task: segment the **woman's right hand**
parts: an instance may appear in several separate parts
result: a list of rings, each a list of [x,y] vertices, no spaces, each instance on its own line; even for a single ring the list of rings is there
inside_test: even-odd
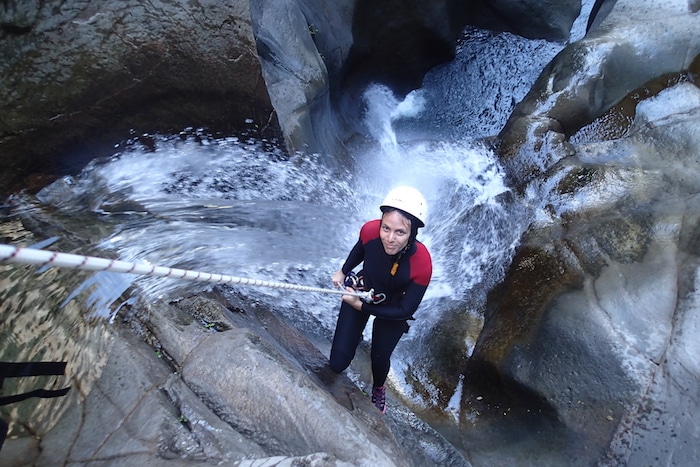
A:
[[[339,288],[344,285],[345,278],[345,274],[344,273],[343,274],[342,269],[337,271],[331,276],[331,280],[334,286],[338,288]]]

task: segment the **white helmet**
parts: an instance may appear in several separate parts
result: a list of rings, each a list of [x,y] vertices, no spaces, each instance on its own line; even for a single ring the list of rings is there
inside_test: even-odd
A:
[[[400,186],[392,190],[388,193],[380,207],[384,213],[385,208],[395,208],[405,212],[416,218],[418,222],[418,227],[424,227],[427,214],[427,204],[425,199],[421,193],[414,188],[407,186]]]

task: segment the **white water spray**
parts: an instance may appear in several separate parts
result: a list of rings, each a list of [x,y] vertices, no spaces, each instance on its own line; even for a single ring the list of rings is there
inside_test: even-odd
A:
[[[493,153],[484,147],[469,140],[450,142],[433,141],[405,142],[398,141],[393,125],[399,118],[409,118],[419,116],[424,104],[419,91],[410,94],[401,102],[386,88],[375,85],[368,89],[364,97],[367,106],[366,125],[376,136],[381,147],[379,152],[368,152],[360,156],[360,165],[363,171],[361,178],[365,180],[367,204],[373,206],[377,204],[380,196],[389,188],[400,185],[414,186],[422,192],[428,201],[429,210],[427,226],[420,237],[433,253],[435,272],[426,299],[448,297],[459,299],[488,275],[498,274],[499,269],[510,257],[519,237],[519,229],[511,226],[515,219],[509,206],[504,206],[500,200],[509,190],[504,183],[504,176]]]
[[[392,157],[397,156],[398,142],[392,124],[399,119],[415,117],[423,111],[425,102],[419,90],[411,92],[401,102],[387,87],[379,85],[372,85],[364,92],[363,99],[366,110],[364,122],[369,134],[379,143],[382,150],[387,156]]]

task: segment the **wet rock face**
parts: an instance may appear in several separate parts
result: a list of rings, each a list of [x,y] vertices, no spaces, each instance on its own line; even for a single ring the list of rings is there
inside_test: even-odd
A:
[[[356,134],[365,134],[361,121],[363,109],[362,94],[370,83],[383,83],[399,96],[403,96],[422,85],[424,75],[435,66],[454,58],[456,40],[466,25],[471,24],[483,27],[509,31],[531,37],[559,40],[566,39],[580,8],[579,0],[560,1],[555,4],[529,1],[502,2],[447,0],[432,1],[354,0],[319,6],[317,0],[278,1],[276,8],[265,8],[266,24],[285,24],[280,28],[265,27],[265,36],[256,32],[256,37],[276,59],[267,61],[261,51],[266,78],[275,76],[274,84],[283,84],[278,91],[269,91],[274,101],[277,95],[283,96],[290,112],[284,112],[275,104],[290,148],[302,150],[342,153],[342,142]],[[314,80],[304,83],[305,73],[293,75],[291,70],[298,70],[300,63],[306,65],[303,72],[313,74]],[[293,32],[289,30],[289,18],[305,18]],[[307,34],[307,27],[313,40],[299,47],[300,38]],[[289,95],[298,97],[297,101],[289,100]]]
[[[507,31],[529,38],[541,38],[554,41],[563,41],[568,38],[572,23],[580,13],[581,5],[580,0],[568,0],[564,1],[550,0],[545,1],[529,0],[497,0],[485,2],[474,2],[475,17],[472,21],[474,25],[494,30]]]
[[[111,153],[115,144],[146,132],[176,132],[191,126],[232,133],[253,129],[278,136],[279,128],[289,151],[341,153],[343,141],[358,131],[358,116],[362,109],[360,94],[367,83],[382,81],[402,95],[419,86],[425,73],[432,67],[453,57],[456,37],[469,21],[534,37],[563,38],[576,16],[578,1],[554,5],[535,2],[466,2],[451,0],[432,2],[376,2],[349,0],[329,3],[316,0],[235,1],[217,2],[205,0],[183,3],[122,0],[105,5],[79,1],[31,1],[7,0],[0,12],[0,152],[5,169],[0,177],[0,191],[10,191],[35,184],[38,189],[48,180],[31,174],[60,174],[74,171],[93,158]]]
[[[429,2],[407,2],[387,0],[378,3],[370,0],[359,0],[356,6],[352,21],[353,44],[343,70],[342,85],[344,89],[364,88],[370,82],[382,82],[401,96],[421,86],[423,76],[430,68],[454,58],[454,48],[456,40],[469,19],[469,11],[466,2],[445,1]]]
[[[343,74],[343,87],[363,86],[370,82],[383,82],[401,96],[420,87],[425,73],[436,65],[453,59],[456,39],[467,24],[494,30],[509,31],[526,37],[559,40],[567,39],[572,25],[580,11],[580,0],[546,2],[526,0],[510,1],[465,1],[447,0],[430,2],[385,0],[381,2],[361,0],[356,5],[352,26],[353,43]]]
[[[513,185],[525,183],[558,161],[574,153],[567,140],[636,90],[642,95],[652,89],[659,90],[659,82],[663,82],[664,87],[686,75],[695,76],[700,65],[700,44],[696,39],[698,32],[697,18],[684,0],[667,2],[632,2],[618,1],[609,15],[583,39],[567,47],[545,68],[527,96],[517,105],[499,136],[501,144],[499,151]]]
[[[275,0],[270,2],[256,1],[251,2],[251,17],[258,52],[267,88],[276,112],[276,116],[283,131],[287,149],[291,152],[323,153],[342,154],[341,132],[330,104],[330,85],[336,80],[340,69],[347,56],[352,40],[349,24],[352,18],[355,0],[341,0],[331,4],[318,0]]]
[[[386,421],[366,396],[347,377],[327,371],[327,360],[299,333],[271,313],[228,301],[216,292],[209,297],[199,296],[168,303],[137,304],[121,316],[115,327],[109,358],[98,381],[78,396],[79,400],[51,431],[39,433],[36,445],[11,441],[3,448],[10,462],[27,455],[37,464],[67,462],[71,459],[110,459],[136,465],[160,465],[168,460],[195,461],[205,466],[246,460],[259,463],[337,466],[350,465],[430,465],[435,464],[460,466],[469,465],[439,435],[425,425],[409,418]],[[133,334],[134,330],[158,349],[155,357],[152,349]],[[214,321],[225,324],[220,331],[208,323]],[[111,394],[115,387],[128,389]],[[113,423],[104,423],[104,416],[109,416]]]
[[[36,20],[39,12],[40,5],[38,0],[34,1],[29,0],[21,2],[7,2],[3,5],[3,9],[0,13],[0,30],[4,33],[20,33],[29,31]]]
[[[697,248],[698,192],[700,188],[700,167],[696,155],[700,149],[700,88],[684,82],[640,103],[627,137],[613,141],[576,144],[576,156],[562,160],[539,179],[550,188],[543,195],[537,222],[531,226],[504,282],[491,294],[484,328],[473,354],[474,363],[487,364],[505,380],[529,389],[547,401],[584,451],[577,453],[582,459],[632,465],[655,457],[665,462],[696,463],[699,455],[691,440],[693,430],[685,414],[698,412],[700,408],[689,383],[700,376],[694,338],[699,307],[696,291],[700,259]]]
[[[502,379],[529,389],[547,401],[581,448],[579,460],[616,465],[648,462],[692,464],[699,460],[687,414],[700,410],[690,382],[700,377],[696,356],[697,345],[689,336],[695,333],[699,307],[696,292],[698,258],[697,239],[700,133],[700,91],[695,77],[700,51],[697,20],[685,2],[617,2],[611,13],[587,38],[564,49],[543,73],[527,97],[520,103],[501,135],[501,154],[516,187],[538,186],[536,222],[529,228],[504,282],[490,295],[485,325],[473,354],[474,363],[492,368]],[[666,35],[651,33],[661,27]]]
[[[138,2],[125,0],[110,3],[48,1],[44,2],[8,1],[0,11],[0,151],[4,168],[0,186],[23,182],[23,177],[39,166],[46,172],[64,172],[95,157],[112,153],[114,144],[144,132],[176,132],[188,126],[200,126],[228,132],[247,129],[246,119],[253,119],[260,128],[270,124],[272,109],[263,81],[253,39],[247,2]]]

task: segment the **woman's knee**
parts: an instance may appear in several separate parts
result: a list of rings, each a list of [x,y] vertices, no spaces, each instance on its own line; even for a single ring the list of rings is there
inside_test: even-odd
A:
[[[333,371],[338,374],[344,371],[348,367],[354,356],[346,352],[336,350],[332,349],[330,356],[330,366]]]

